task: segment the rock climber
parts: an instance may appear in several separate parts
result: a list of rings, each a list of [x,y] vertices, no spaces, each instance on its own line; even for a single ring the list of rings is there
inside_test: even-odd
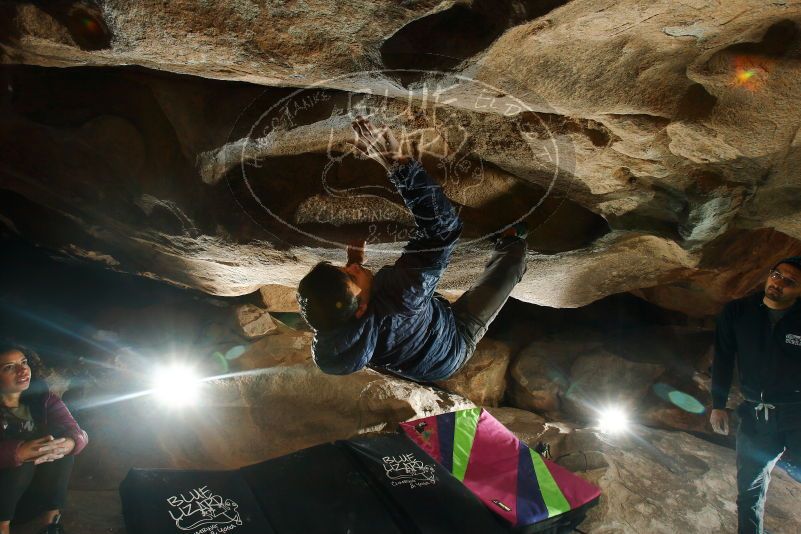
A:
[[[401,145],[388,127],[380,128],[362,116],[351,123],[357,137],[353,145],[363,155],[380,163],[415,219],[415,233],[394,265],[384,266],[375,273],[364,267],[364,242],[349,245],[347,262],[343,267],[321,261],[300,282],[297,295],[303,317],[315,331],[312,349],[313,359],[323,372],[340,375],[352,373],[369,365],[412,380],[430,382],[448,379],[466,364],[489,326],[526,270],[526,224],[516,223],[494,237],[494,251],[484,271],[474,285],[452,304],[434,291],[449,262],[463,226],[453,206],[419,160],[404,154]]]

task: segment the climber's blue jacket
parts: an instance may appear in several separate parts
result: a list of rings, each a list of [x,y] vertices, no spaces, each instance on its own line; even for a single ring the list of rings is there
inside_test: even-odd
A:
[[[330,374],[350,374],[367,366],[383,368],[392,373],[416,380],[431,381],[444,379],[457,370],[465,355],[466,345],[458,334],[454,317],[448,302],[434,291],[447,265],[462,230],[462,222],[441,188],[430,176],[419,161],[412,160],[402,165],[394,165],[388,176],[414,217],[416,226],[414,235],[395,264],[381,268],[375,275],[368,307],[364,315],[335,330],[315,332],[312,349],[314,360],[321,370]]]

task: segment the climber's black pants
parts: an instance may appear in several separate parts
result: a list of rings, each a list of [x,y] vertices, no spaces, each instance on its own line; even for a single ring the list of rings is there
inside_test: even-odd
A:
[[[772,470],[785,450],[789,450],[796,458],[801,458],[801,428],[795,420],[801,417],[801,405],[780,405],[769,413],[768,421],[764,417],[764,412],[756,413],[754,408],[757,404],[745,402],[738,409],[741,420],[737,433],[736,450],[738,496],[737,501],[739,534],[762,534],[764,529],[763,523],[765,503]],[[783,424],[789,421],[793,424]]]
[[[66,501],[67,489],[69,480],[74,462],[74,456],[66,456],[58,460],[35,465],[31,462],[27,462],[18,467],[0,469],[0,522],[9,521],[15,517],[22,519],[30,519],[46,511],[61,509]]]
[[[526,259],[527,245],[525,240],[513,235],[502,239],[498,242],[491,257],[478,281],[452,304],[452,308],[456,321],[457,331],[464,341],[467,348],[464,360],[458,365],[457,370],[465,365],[473,354],[479,341],[485,334],[489,326],[507,300],[512,290],[521,279],[526,270]]]

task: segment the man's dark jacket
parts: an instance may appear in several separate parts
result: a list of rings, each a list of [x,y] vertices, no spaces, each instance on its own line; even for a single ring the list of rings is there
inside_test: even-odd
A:
[[[771,403],[801,402],[801,301],[797,301],[772,329],[768,308],[763,302],[764,293],[760,292],[728,303],[717,318],[712,383],[713,408],[725,408],[733,376],[733,372],[736,362],[741,390],[746,400]]]
[[[350,374],[368,365],[383,368],[393,373],[416,380],[431,381],[446,378],[456,371],[465,354],[466,346],[458,334],[454,317],[448,302],[434,292],[462,230],[462,224],[453,207],[438,185],[426,172],[419,161],[413,160],[391,170],[389,177],[414,217],[416,225],[415,233],[394,265],[381,268],[375,275],[368,307],[364,315],[335,330],[316,332],[312,347],[314,360],[321,370],[330,374]]]

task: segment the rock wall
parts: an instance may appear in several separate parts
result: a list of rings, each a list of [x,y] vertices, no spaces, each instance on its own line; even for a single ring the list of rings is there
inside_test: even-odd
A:
[[[473,1],[355,2],[312,1],[255,3],[248,0],[144,2],[58,0],[54,2],[7,2],[0,6],[0,107],[0,220],[5,231],[91,262],[219,295],[242,295],[268,284],[291,288],[316,260],[342,258],[343,243],[352,236],[368,237],[371,267],[393,260],[409,234],[410,219],[376,165],[353,157],[347,146],[351,116],[363,112],[405,133],[461,212],[467,231],[441,288],[460,292],[480,270],[489,250],[483,237],[521,218],[531,225],[529,273],[514,293],[521,300],[553,307],[579,307],[615,293],[631,292],[658,305],[700,317],[714,313],[723,302],[755,289],[771,261],[801,251],[796,170],[800,156],[801,5],[798,1],[652,2],[625,1],[601,6],[591,2]]]

